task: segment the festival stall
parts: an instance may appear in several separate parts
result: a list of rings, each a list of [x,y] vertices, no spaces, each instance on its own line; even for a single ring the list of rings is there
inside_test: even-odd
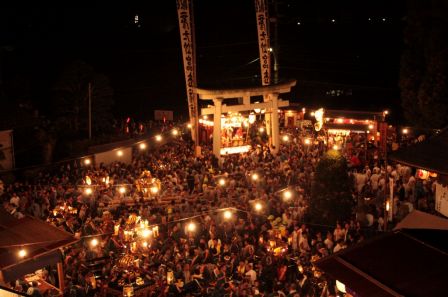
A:
[[[73,235],[34,217],[26,216],[22,219],[18,219],[1,209],[0,212],[0,284],[13,281],[20,280],[28,283],[33,281],[37,282],[39,290],[43,293],[48,292],[49,296],[61,296],[64,286],[62,266],[62,256],[60,249],[74,243],[78,240]],[[59,288],[57,288],[46,281],[41,269],[49,265],[57,265],[59,281]]]

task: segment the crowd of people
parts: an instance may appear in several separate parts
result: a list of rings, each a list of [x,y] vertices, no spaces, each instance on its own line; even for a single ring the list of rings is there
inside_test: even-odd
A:
[[[400,219],[414,208],[429,210],[434,199],[434,190],[430,182],[416,179],[412,170],[404,166],[386,166],[379,162],[352,165],[352,156],[346,156],[350,165],[348,174],[353,177],[353,198],[358,207],[354,208],[351,220],[334,222],[333,226],[312,225],[305,220],[307,208],[310,203],[311,187],[316,166],[327,147],[317,139],[306,145],[301,130],[294,130],[287,132],[294,137],[286,144],[282,144],[275,156],[269,146],[256,144],[250,152],[225,156],[219,161],[206,146],[199,157],[195,156],[191,140],[181,137],[150,151],[135,150],[131,164],[119,163],[86,165],[79,162],[63,165],[51,172],[41,172],[29,180],[4,185],[1,197],[5,209],[17,218],[30,215],[43,219],[73,234],[80,239],[78,243],[64,249],[64,272],[65,296],[123,296],[123,289],[133,285],[134,294],[145,291],[145,296],[318,296],[322,293],[332,297],[336,294],[334,282],[314,266],[315,261],[361,241],[376,231],[383,231],[385,227],[384,207],[387,197],[388,177],[392,177],[395,184],[394,217]],[[147,196],[141,188],[135,186],[145,169],[161,182],[160,191]],[[47,280],[58,286],[55,268],[50,266],[46,270]],[[19,281],[9,285],[13,288],[27,292],[27,285]],[[94,192],[86,194],[86,186],[93,186]]]

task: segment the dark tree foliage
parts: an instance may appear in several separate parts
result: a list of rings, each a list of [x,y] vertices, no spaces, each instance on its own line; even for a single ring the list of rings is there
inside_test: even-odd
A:
[[[330,225],[334,225],[339,220],[344,220],[350,218],[354,204],[351,192],[353,185],[347,171],[347,161],[338,151],[330,150],[321,159],[317,165],[312,187],[311,198],[309,209],[309,220],[314,223]]]
[[[412,0],[408,2],[408,11],[404,36],[405,47],[401,58],[400,83],[402,105],[405,117],[409,124],[424,128],[442,128],[448,124],[448,87],[447,83],[448,75],[448,2],[443,0],[420,1]]]
[[[107,77],[102,74],[96,73],[92,67],[86,63],[78,60],[71,63],[64,70],[54,88],[54,119],[56,126],[60,128],[61,132],[72,137],[85,138],[88,136],[88,111],[89,105],[88,90],[89,82],[91,85],[92,127],[92,133],[94,137],[106,133],[110,131],[113,119],[112,113],[113,99],[114,94]]]

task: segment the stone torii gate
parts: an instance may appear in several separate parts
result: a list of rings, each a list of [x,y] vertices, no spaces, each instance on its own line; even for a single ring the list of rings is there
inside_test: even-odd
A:
[[[266,109],[265,115],[269,117],[266,122],[267,130],[271,130],[272,144],[274,148],[273,152],[275,155],[278,151],[280,142],[278,112],[278,108],[289,106],[289,101],[285,101],[278,99],[279,94],[290,92],[292,87],[296,85],[296,80],[291,80],[286,82],[277,84],[258,87],[254,87],[238,89],[207,89],[195,88],[200,100],[213,100],[214,106],[201,109],[201,115],[213,115],[214,119],[213,138],[213,152],[216,157],[220,159],[221,145],[221,117],[222,113],[247,111],[252,111],[256,109]],[[223,103],[227,99],[234,99],[236,98],[243,98],[243,104],[233,105],[227,105]],[[263,96],[263,102],[259,103],[251,103],[249,99],[253,96]]]

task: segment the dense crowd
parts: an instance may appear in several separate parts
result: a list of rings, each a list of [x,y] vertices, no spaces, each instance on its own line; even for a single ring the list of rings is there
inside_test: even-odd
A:
[[[64,249],[64,259],[66,296],[91,296],[122,295],[123,287],[133,284],[136,291],[146,288],[145,295],[150,296],[317,296],[324,292],[328,297],[335,294],[335,283],[313,266],[315,261],[361,241],[368,235],[385,229],[384,210],[388,185],[387,178],[392,177],[395,185],[394,214],[399,220],[414,208],[427,210],[434,199],[434,190],[430,182],[414,178],[415,173],[408,167],[384,165],[374,158],[361,161],[357,159],[361,151],[343,149],[350,167],[348,174],[353,177],[353,201],[358,207],[354,208],[351,220],[334,222],[334,226],[311,225],[305,220],[315,168],[326,148],[323,139],[313,138],[309,145],[304,142],[305,135],[296,130],[290,130],[291,140],[280,147],[278,154],[273,155],[269,147],[256,143],[249,153],[225,156],[221,162],[205,147],[201,157],[195,157],[190,140],[180,138],[151,151],[134,150],[132,164],[121,163],[86,165],[79,163],[66,164],[52,172],[41,172],[31,180],[5,185],[1,198],[5,209],[18,218],[28,214],[38,217],[74,234],[81,239],[77,244]],[[161,191],[149,198],[135,186],[145,169],[161,182]],[[46,279],[57,285],[55,268],[46,269]],[[85,195],[86,175],[95,187],[93,194]],[[11,287],[27,292],[27,284],[17,281]],[[353,136],[343,141],[356,147],[357,137]],[[141,236],[146,227],[153,233]],[[126,185],[126,191],[118,190]]]

